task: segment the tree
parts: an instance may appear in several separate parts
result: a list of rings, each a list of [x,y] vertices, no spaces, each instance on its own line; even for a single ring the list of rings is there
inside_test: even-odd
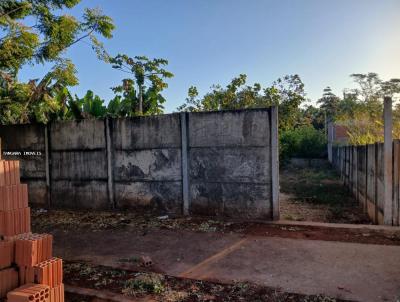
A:
[[[328,85],[323,91],[322,99],[321,97],[317,102],[320,106],[320,108],[324,110],[326,115],[328,119],[333,119],[338,109],[340,98],[333,93],[331,88]]]
[[[351,76],[358,85],[358,87],[350,90],[348,89],[345,90],[343,99],[339,102],[336,115],[335,114],[336,121],[346,126],[348,130],[349,139],[351,144],[358,145],[370,144],[383,141],[383,104],[382,100],[384,96],[392,96],[395,100],[400,92],[400,79],[393,79],[386,81],[382,81],[377,73],[370,73],[364,74],[352,74]],[[398,123],[396,120],[396,114],[394,114],[395,118],[394,125],[394,137],[396,137]]]
[[[99,9],[86,9],[80,20],[63,12],[79,4],[80,0],[1,0],[0,5],[0,101],[2,105],[0,111],[2,123],[24,123],[32,121],[47,122],[51,116],[57,115],[60,108],[64,111],[67,93],[64,89],[78,84],[75,67],[71,61],[63,57],[66,50],[70,47],[86,38],[90,39],[93,48],[100,57],[104,51],[103,46],[98,40],[98,35],[107,38],[111,38],[114,25],[111,18],[102,14]],[[20,68],[27,64],[33,65],[48,62],[55,64],[52,68],[41,80],[33,79],[26,83],[20,83],[17,78]]]
[[[93,47],[97,48],[101,46],[96,37],[97,34],[107,38],[111,38],[114,25],[111,18],[102,14],[99,9],[86,9],[81,20],[66,14],[56,15],[57,10],[70,9],[77,5],[81,0],[3,0],[0,4],[0,28],[3,34],[0,38],[0,53],[1,71],[16,76],[20,68],[27,63],[41,63],[49,61],[57,61],[67,48],[86,38],[90,38]]]
[[[68,102],[68,111],[66,114],[66,118],[80,119],[95,118],[101,118],[107,116],[107,109],[104,104],[104,100],[98,96],[94,94],[91,90],[88,90],[84,97],[80,99],[77,95],[75,98],[70,98]]]
[[[2,124],[15,123],[25,123],[33,120],[45,123],[65,105],[66,87],[76,85],[78,81],[75,75],[75,66],[68,60],[62,60],[57,63],[50,72],[47,73],[40,81],[36,79],[32,80],[27,83],[20,83],[12,79],[6,80],[0,80],[0,115]]]
[[[268,107],[274,105],[279,106],[279,123],[280,129],[287,129],[295,126],[300,123],[300,106],[305,100],[304,85],[298,75],[288,75],[273,82],[272,86],[262,89],[261,84],[255,83],[251,86],[246,84],[247,78],[246,74],[241,74],[237,77],[233,78],[229,84],[225,87],[218,85],[213,85],[210,92],[199,98],[197,88],[193,86],[189,88],[188,95],[184,104],[176,108],[180,111],[206,111]]]
[[[112,88],[116,94],[122,94],[123,101],[131,104],[131,111],[130,115],[157,114],[162,113],[163,108],[162,105],[165,101],[165,100],[161,93],[168,85],[165,80],[174,77],[172,73],[164,69],[164,66],[168,65],[168,61],[164,59],[150,59],[145,56],[136,56],[132,58],[124,54],[120,54],[115,57],[109,59],[110,64],[111,62],[113,68],[129,74],[134,75],[134,79],[128,78],[123,80],[122,85]]]
[[[325,112],[323,109],[309,105],[307,107],[306,105],[304,109],[303,107],[301,111],[302,118],[300,119],[304,122],[302,122],[302,125],[306,126],[307,125],[312,125],[314,128],[319,130],[324,129],[325,125]]]

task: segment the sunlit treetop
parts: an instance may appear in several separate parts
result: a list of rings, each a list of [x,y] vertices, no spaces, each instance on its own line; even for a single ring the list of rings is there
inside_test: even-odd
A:
[[[0,72],[10,74],[16,76],[20,68],[25,64],[29,64],[40,63],[59,60],[62,56],[67,48],[86,38],[91,40],[93,48],[99,53],[102,46],[98,39],[99,36],[110,38],[115,27],[111,18],[105,15],[98,9],[86,9],[80,20],[64,12],[72,8],[80,2],[79,0],[2,0],[0,3]]]

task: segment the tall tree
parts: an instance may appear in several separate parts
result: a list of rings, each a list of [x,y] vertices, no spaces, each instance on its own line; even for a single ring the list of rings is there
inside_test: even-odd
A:
[[[145,56],[136,56],[132,58],[124,54],[120,54],[115,57],[108,59],[114,69],[133,75],[133,78],[127,78],[123,80],[122,85],[112,88],[115,93],[122,93],[122,97],[132,105],[131,110],[131,115],[156,114],[161,113],[163,108],[162,105],[165,101],[161,93],[168,85],[165,80],[173,77],[173,74],[165,69],[164,68],[168,63],[168,61],[164,59],[150,59]]]
[[[2,123],[22,123],[32,121],[47,122],[52,115],[65,106],[66,88],[78,84],[75,67],[71,61],[64,57],[65,51],[73,45],[87,38],[91,41],[92,47],[100,56],[103,52],[103,47],[97,36],[111,38],[114,25],[111,18],[102,14],[99,9],[85,9],[82,18],[78,19],[65,12],[77,5],[81,0],[1,0],[0,5],[0,105],[0,114]],[[26,83],[19,83],[18,78],[18,73],[22,66],[40,64],[45,62],[54,63],[53,68],[41,79],[33,79]]]
[[[320,106],[320,108],[324,110],[328,118],[331,119],[334,117],[336,112],[337,112],[340,100],[340,98],[333,93],[331,88],[328,86],[323,90],[323,94],[322,96],[317,102]]]

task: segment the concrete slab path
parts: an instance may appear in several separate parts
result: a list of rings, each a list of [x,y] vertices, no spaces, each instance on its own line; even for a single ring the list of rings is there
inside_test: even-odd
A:
[[[338,298],[360,301],[399,301],[400,297],[400,246],[391,246],[311,240],[263,237],[235,234],[203,233],[184,231],[156,230],[144,234],[133,230],[115,230],[68,232],[55,229],[55,254],[68,260],[83,260],[95,263],[128,269],[135,269],[135,264],[123,263],[120,259],[148,255],[155,261],[154,270],[174,276],[226,282],[239,281],[248,281],[272,287],[279,287],[286,291],[304,294],[323,294]]]

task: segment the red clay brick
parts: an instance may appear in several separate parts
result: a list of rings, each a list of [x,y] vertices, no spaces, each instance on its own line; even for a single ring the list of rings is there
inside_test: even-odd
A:
[[[62,283],[63,279],[62,260],[54,257],[49,260],[40,263],[34,266],[35,278],[35,283],[47,285],[51,288],[58,287]]]
[[[14,242],[10,241],[0,241],[0,269],[3,269],[11,266],[11,265],[14,261]]]
[[[12,291],[7,294],[7,298],[8,302],[23,302],[27,301],[36,302],[50,302],[50,290],[48,286],[46,286],[35,284],[26,284]]]
[[[18,273],[14,268],[10,268],[8,269],[0,270],[0,299],[5,298],[7,293],[8,292],[18,287]]]
[[[30,267],[35,265],[52,257],[52,246],[53,236],[49,234],[24,234],[16,237],[15,256],[15,261],[19,266],[23,266]]]
[[[31,231],[30,224],[30,208],[28,208],[6,211],[0,211],[0,236],[14,236],[20,234],[27,233]]]

